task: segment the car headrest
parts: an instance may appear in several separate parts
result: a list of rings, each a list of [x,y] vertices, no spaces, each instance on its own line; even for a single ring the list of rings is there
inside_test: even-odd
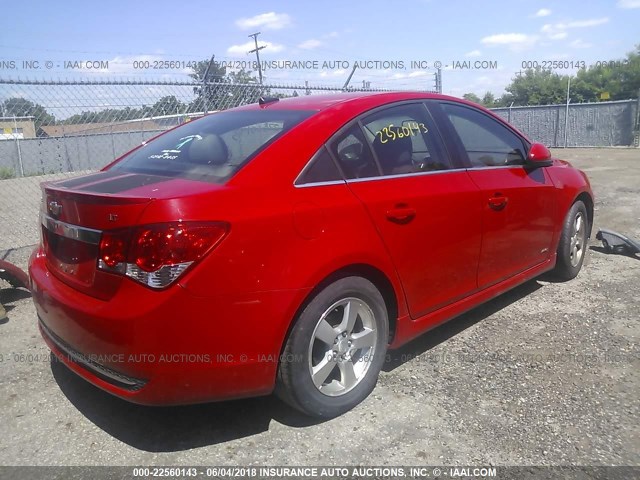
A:
[[[222,165],[228,162],[228,148],[222,139],[217,134],[207,134],[202,136],[202,138],[195,138],[189,145],[189,158],[190,162],[194,163],[210,165]]]
[[[378,157],[384,172],[388,174],[393,172],[398,167],[404,165],[410,165],[412,161],[413,145],[410,135],[407,135],[402,132],[402,127],[396,126],[387,127],[389,134],[385,132],[380,135],[376,135],[373,143],[373,147]]]
[[[401,126],[390,126],[386,127],[389,132],[389,134],[376,135],[373,145],[377,152],[384,155],[391,155],[396,156],[405,152],[412,153],[412,143],[409,135],[403,134]],[[386,140],[383,144],[383,139]]]

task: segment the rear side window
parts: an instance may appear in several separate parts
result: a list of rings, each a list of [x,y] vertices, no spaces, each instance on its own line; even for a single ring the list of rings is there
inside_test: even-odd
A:
[[[300,185],[312,183],[335,181],[342,180],[342,177],[335,163],[331,157],[331,156],[324,145],[314,156],[296,182],[296,185]]]
[[[365,178],[379,176],[380,172],[365,138],[358,124],[354,125],[331,142],[330,148],[332,153],[339,163],[346,179]]]
[[[183,125],[144,145],[115,164],[111,169],[132,172],[209,181],[215,183],[223,183],[228,179],[260,151],[287,131],[314,113],[307,111],[293,111],[260,110],[239,112],[220,112]]]
[[[520,165],[524,163],[524,145],[521,139],[514,133],[496,120],[483,113],[468,107],[451,104],[443,103],[442,107],[459,136],[471,163],[475,167],[480,167],[514,165]]]

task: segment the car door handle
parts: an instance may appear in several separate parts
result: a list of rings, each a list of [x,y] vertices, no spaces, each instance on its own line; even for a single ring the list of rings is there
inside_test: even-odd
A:
[[[386,214],[388,220],[394,223],[401,224],[406,224],[410,222],[415,218],[416,214],[416,210],[410,207],[402,205],[404,206],[397,206],[387,211]]]
[[[489,198],[488,203],[490,208],[494,210],[499,211],[505,208],[508,202],[508,198],[501,195],[502,194],[497,194],[494,196]]]

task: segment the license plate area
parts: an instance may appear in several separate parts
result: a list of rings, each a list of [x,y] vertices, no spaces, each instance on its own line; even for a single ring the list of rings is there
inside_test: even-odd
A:
[[[43,242],[48,265],[50,271],[67,283],[88,287],[94,284],[96,270],[96,264],[99,252],[99,246],[100,232],[95,230],[87,229],[55,220],[47,216],[43,216],[42,227]]]

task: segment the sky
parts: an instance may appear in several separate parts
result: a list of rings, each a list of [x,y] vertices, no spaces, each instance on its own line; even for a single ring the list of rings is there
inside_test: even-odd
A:
[[[113,0],[92,4],[86,1],[32,2],[14,6],[0,18],[0,79],[47,79],[103,78],[186,79],[188,63],[216,56],[216,60],[240,67],[254,61],[252,33],[259,32],[260,59],[271,64],[263,73],[267,84],[301,84],[341,86],[347,79],[355,62],[359,62],[350,84],[358,87],[368,81],[373,88],[433,90],[435,66],[442,65],[443,93],[459,96],[470,91],[480,95],[488,90],[498,96],[516,75],[530,65],[555,65],[557,73],[574,74],[578,66],[622,58],[640,42],[640,0],[617,0],[601,1],[569,0],[555,3],[549,0],[447,1],[428,0],[351,2],[326,0],[316,2],[302,1],[149,1],[127,2]],[[305,61],[308,69],[295,69],[285,62]],[[162,61],[173,62],[163,69],[153,69]],[[86,62],[102,61],[89,69]]]

